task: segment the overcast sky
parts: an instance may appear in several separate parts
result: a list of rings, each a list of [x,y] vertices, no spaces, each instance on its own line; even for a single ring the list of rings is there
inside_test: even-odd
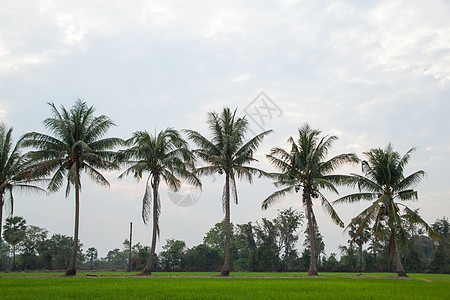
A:
[[[259,162],[256,166],[274,172],[264,156],[273,146],[285,146],[288,136],[296,136],[298,127],[306,122],[325,133],[339,136],[329,155],[353,152],[362,157],[364,151],[391,143],[402,154],[416,146],[406,174],[422,169],[429,175],[415,188],[419,191],[419,201],[411,203],[429,223],[450,214],[449,162],[450,144],[450,2],[443,0],[363,1],[102,1],[0,0],[0,121],[14,127],[15,140],[28,131],[46,132],[41,122],[49,115],[48,101],[70,108],[78,97],[96,107],[96,113],[108,115],[117,125],[107,135],[128,138],[136,130],[159,131],[167,127],[192,129],[208,134],[205,122],[209,111],[221,111],[224,106],[238,109],[239,116],[247,115],[253,132],[258,133],[264,129],[273,129],[274,133],[266,138],[257,155]],[[83,176],[80,235],[84,248],[96,247],[103,258],[109,250],[122,247],[132,220],[135,230],[134,241],[149,246],[152,226],[146,227],[140,217],[144,183],[130,178],[119,181],[116,173],[105,173],[112,186],[108,189],[91,183]],[[182,189],[181,196],[193,195],[195,204],[185,197],[182,206],[178,197],[170,194],[162,187],[161,237],[158,249],[170,238],[185,240],[189,248],[201,243],[205,233],[223,218],[221,196],[224,177],[203,178],[203,193]],[[47,196],[17,193],[15,213],[31,224],[46,228],[51,232],[73,236],[74,194],[66,200],[63,191]],[[238,183],[240,203],[232,207],[231,222],[240,224],[265,218],[274,218],[279,210],[292,207],[302,210],[299,194],[293,194],[264,211],[260,210],[261,202],[275,190],[269,180],[256,179],[253,185],[243,182]],[[348,238],[323,212],[318,203],[315,208],[320,230],[325,239],[327,253],[338,252],[337,245],[346,243]],[[345,223],[367,206],[369,202],[334,206]],[[344,173],[360,172],[359,166],[339,170]],[[329,201],[335,200],[337,196],[329,194]]]

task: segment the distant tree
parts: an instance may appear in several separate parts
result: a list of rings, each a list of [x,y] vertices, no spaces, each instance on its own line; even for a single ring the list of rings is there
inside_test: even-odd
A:
[[[176,130],[169,128],[154,136],[145,131],[134,132],[132,137],[127,142],[130,148],[119,152],[120,160],[129,167],[118,177],[121,178],[132,173],[137,180],[143,179],[144,173],[148,173],[145,186],[145,190],[143,199],[142,216],[144,223],[147,224],[151,210],[152,211],[153,227],[152,241],[150,254],[146,265],[142,271],[143,275],[150,275],[153,269],[155,257],[156,243],[160,231],[159,224],[159,218],[161,210],[161,204],[159,192],[159,188],[161,181],[165,182],[169,188],[175,191],[179,190],[181,186],[181,182],[179,178],[183,178],[187,179],[189,184],[201,186],[201,184],[197,177],[189,171],[193,168],[194,156],[188,146],[188,144],[179,134]]]
[[[203,244],[204,244],[218,251],[219,254],[223,259],[225,254],[224,248],[225,250],[226,238],[226,224],[225,219],[223,221],[214,225],[214,227],[209,230],[206,234],[203,239]],[[230,222],[230,244],[233,245],[235,238],[235,228],[234,224]],[[233,252],[232,249],[230,249],[230,252]]]
[[[325,270],[328,272],[334,272],[339,271],[339,262],[336,257],[337,256],[336,253],[331,253],[328,259],[324,260],[323,265],[324,270]]]
[[[305,233],[305,238],[303,242],[304,250],[302,253],[301,261],[304,261],[303,268],[305,271],[309,270],[310,263],[311,259],[311,240],[310,236],[309,229],[307,228],[304,233]],[[318,227],[315,227],[314,233],[315,239],[315,262],[316,260],[318,267],[320,264],[320,257],[325,254],[325,243],[324,243],[322,234],[320,232]]]
[[[440,273],[450,273],[450,226],[448,218],[443,217],[442,219],[438,219],[432,226],[433,229],[439,237],[439,241],[434,248],[430,265],[433,272]]]
[[[305,208],[308,225],[308,232],[311,244],[310,245],[311,257],[310,266],[308,272],[308,276],[317,276],[317,264],[316,259],[317,255],[315,229],[317,225],[313,209],[313,199],[320,198],[322,206],[336,224],[342,227],[345,226],[327,199],[319,190],[324,189],[338,194],[335,185],[341,183],[344,176],[333,174],[336,168],[346,163],[356,163],[360,161],[355,154],[343,154],[335,156],[328,160],[325,160],[329,150],[334,142],[338,138],[335,136],[326,136],[320,139],[319,138],[321,131],[313,129],[306,123],[298,130],[299,136],[297,141],[291,137],[287,140],[290,145],[290,150],[286,150],[279,147],[273,147],[267,157],[271,164],[281,171],[274,175],[275,181],[275,186],[284,188],[275,192],[262,202],[262,208],[267,209],[276,200],[283,197],[288,193],[302,191],[302,204]]]
[[[234,244],[233,241],[233,234],[232,237],[232,245],[234,245],[236,249],[235,251],[231,251],[236,253],[236,259],[233,264],[235,270],[250,271],[258,271],[257,248],[255,233],[256,228],[250,221],[246,224],[238,225],[236,227],[236,232],[234,235]]]
[[[362,220],[361,218],[354,218],[349,225],[348,229],[348,233],[351,238],[349,242],[351,248],[351,244],[355,242],[358,247],[359,265],[359,272],[363,273],[363,245],[369,241],[372,236],[370,231],[367,227],[362,231],[360,233],[356,234],[358,227]]]
[[[221,258],[217,250],[210,247],[204,244],[201,244],[187,250],[185,255],[186,263],[186,271],[219,271],[221,264]]]
[[[44,267],[41,258],[37,256],[37,249],[38,245],[47,239],[48,230],[34,225],[26,225],[25,237],[19,244],[19,248],[21,249],[22,269],[36,269]]]
[[[356,259],[357,261],[356,252],[356,248],[354,242],[351,240],[349,240],[349,244],[347,245],[339,245],[338,248],[341,253],[341,262],[343,266],[347,272],[355,272],[356,266]]]
[[[37,242],[36,249],[39,255],[42,259],[44,263],[44,268],[50,270],[60,270],[67,269],[71,259],[71,254],[73,246],[73,238],[65,235],[59,234],[53,234],[51,238]],[[83,244],[78,241],[77,250],[78,248],[77,257],[77,268],[84,260],[84,256],[82,253],[82,248]]]
[[[91,247],[87,249],[86,254],[86,258],[89,260],[90,264],[91,269],[93,267],[94,259],[95,261],[98,257],[98,252],[96,248],[95,247]]]
[[[4,205],[9,203],[10,217],[13,217],[13,203],[14,205],[13,189],[29,190],[45,192],[46,191],[37,186],[31,184],[32,180],[25,175],[24,170],[26,163],[26,161],[20,151],[20,142],[13,146],[12,135],[13,128],[8,128],[5,124],[0,123],[0,246],[2,242],[2,231],[3,209]]]
[[[295,243],[299,240],[299,236],[296,232],[303,223],[304,216],[303,212],[297,212],[294,208],[289,208],[282,211],[279,211],[278,216],[273,221],[277,229],[278,243],[279,252],[280,260],[284,265],[281,269],[285,269],[289,268],[289,265],[293,265],[292,258],[296,257]]]
[[[94,116],[95,110],[93,106],[89,107],[82,100],[77,100],[69,112],[63,105],[59,111],[53,103],[48,103],[53,116],[44,120],[44,125],[53,135],[32,132],[24,135],[22,143],[26,147],[33,147],[39,150],[29,152],[28,157],[33,163],[30,167],[30,177],[35,178],[40,178],[52,175],[47,188],[51,192],[55,192],[61,188],[65,176],[67,180],[66,192],[68,198],[72,185],[75,189],[75,215],[74,240],[71,259],[66,271],[66,275],[75,275],[76,271],[79,235],[79,208],[81,185],[81,174],[83,170],[93,180],[100,185],[109,186],[109,183],[99,170],[114,170],[119,168],[115,162],[116,156],[111,150],[124,142],[118,138],[102,138],[108,130],[115,125],[111,119],[104,115]]]
[[[13,250],[12,249],[13,255],[13,264],[12,269],[15,270],[16,268],[16,248],[17,244],[24,240],[26,235],[26,220],[21,217],[16,216],[12,217],[6,219],[5,222],[3,235],[5,240],[12,246]]]
[[[280,251],[278,242],[277,237],[278,231],[276,225],[272,221],[265,218],[262,218],[261,222],[257,222],[257,226],[255,227],[255,231],[257,247],[256,256],[258,263],[258,271],[277,271],[280,261],[280,256],[279,258]]]
[[[431,227],[419,216],[418,212],[397,201],[409,201],[418,199],[418,192],[412,189],[425,175],[424,170],[417,171],[408,176],[404,176],[404,170],[410,159],[411,154],[415,149],[411,149],[402,157],[398,152],[394,151],[390,143],[385,149],[377,148],[364,153],[369,159],[362,162],[362,170],[364,175],[351,174],[353,176],[347,178],[346,183],[352,187],[358,187],[359,193],[348,195],[333,202],[338,203],[346,202],[351,203],[363,200],[373,201],[371,205],[357,216],[361,221],[355,233],[355,237],[361,235],[367,227],[374,223],[372,228],[375,238],[388,230],[389,234],[389,241],[388,262],[393,254],[395,260],[397,271],[399,277],[407,277],[406,273],[402,265],[401,259],[399,251],[399,247],[406,247],[406,240],[407,234],[404,225],[406,223],[413,223],[424,227],[430,236],[437,237]]]
[[[256,161],[254,154],[264,137],[272,131],[270,130],[263,132],[247,140],[246,135],[249,129],[246,117],[240,118],[236,116],[236,109],[233,113],[227,106],[220,115],[215,112],[208,113],[208,123],[210,132],[212,136],[210,140],[205,137],[201,134],[192,130],[185,130],[189,138],[199,147],[195,152],[207,165],[196,169],[196,174],[200,175],[225,174],[225,183],[222,198],[222,205],[225,215],[226,232],[224,265],[221,271],[221,276],[229,276],[231,266],[230,262],[231,236],[230,205],[231,193],[237,205],[238,201],[236,179],[244,178],[252,183],[254,175],[265,175],[265,171],[246,165]]]
[[[163,246],[163,251],[159,254],[162,266],[165,271],[181,271],[185,264],[185,254],[187,249],[185,241],[170,239],[166,239],[166,245]]]

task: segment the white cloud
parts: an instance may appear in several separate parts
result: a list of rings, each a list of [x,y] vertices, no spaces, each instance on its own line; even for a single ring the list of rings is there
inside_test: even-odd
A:
[[[250,74],[246,73],[242,74],[238,76],[233,79],[234,82],[242,82],[248,80],[250,78]]]
[[[284,111],[281,117],[273,119],[266,125],[275,130],[264,142],[258,157],[262,166],[270,168],[262,155],[275,145],[285,146],[287,137],[296,135],[298,127],[306,122],[328,134],[335,133],[340,137],[334,152],[355,152],[359,154],[372,147],[382,147],[392,141],[396,148],[406,150],[413,146],[426,150],[418,151],[414,159],[425,165],[430,176],[423,186],[426,192],[436,189],[441,202],[448,193],[447,185],[436,180],[448,173],[444,152],[435,149],[449,149],[449,139],[436,143],[447,135],[449,107],[450,46],[448,13],[450,4],[445,1],[379,1],[375,2],[333,1],[286,1],[260,1],[257,6],[238,1],[82,1],[74,2],[52,1],[36,1],[31,5],[16,1],[5,1],[0,8],[0,77],[0,118],[25,131],[41,127],[39,122],[47,116],[45,101],[50,100],[70,106],[74,98],[81,97],[98,108],[97,112],[111,116],[118,125],[115,131],[125,136],[136,130],[157,130],[170,126],[177,128],[190,128],[207,134],[207,112],[220,111],[223,106],[239,107],[239,114],[262,90]],[[136,184],[132,179],[115,181],[117,175],[106,173],[111,180],[111,190],[95,186],[84,189],[83,196],[95,213],[111,199],[111,207],[99,218],[105,223],[112,219],[109,237],[117,239],[113,241],[91,236],[90,240],[105,253],[112,243],[118,248],[125,237],[118,236],[128,228],[128,219],[139,222],[143,183]],[[164,215],[161,241],[181,231],[170,222],[192,224],[182,230],[189,245],[200,239],[209,225],[191,221],[189,217],[207,216],[211,226],[222,217],[220,198],[223,186],[217,182],[213,185],[206,184],[201,202],[190,210],[181,211],[169,205],[163,207],[171,211]],[[254,202],[244,200],[234,210],[236,220],[254,221],[265,214],[276,214],[276,208],[297,202],[291,199],[270,211],[259,212],[260,200],[275,189],[268,180],[254,188],[239,184],[240,192]],[[52,217],[23,209],[37,225],[47,226]],[[18,198],[17,202],[29,207],[32,197]],[[148,228],[142,231],[141,240],[148,240]],[[355,213],[354,208],[342,207],[347,215]],[[55,231],[65,225],[72,230],[69,224],[54,224]],[[321,227],[326,233],[331,225],[326,222]],[[82,221],[96,222],[93,214]],[[433,210],[425,207],[426,215],[433,216]],[[327,251],[336,251],[335,246],[327,244]],[[72,209],[70,201],[60,209]],[[448,214],[448,209],[434,214]]]
[[[7,103],[3,101],[0,101],[0,118],[2,121],[3,122],[5,121],[8,111],[7,107]]]

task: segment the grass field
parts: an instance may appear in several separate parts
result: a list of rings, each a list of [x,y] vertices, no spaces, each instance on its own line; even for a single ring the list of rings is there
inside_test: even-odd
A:
[[[179,298],[184,299],[194,298],[199,299],[450,299],[450,275],[418,274],[411,274],[409,279],[397,279],[394,274],[365,274],[361,276],[350,273],[321,273],[319,278],[306,278],[304,273],[260,273],[238,272],[232,273],[230,278],[213,277],[220,273],[189,272],[177,273],[165,273],[155,272],[153,277],[125,277],[131,273],[117,272],[103,273],[81,273],[75,278],[58,276],[62,273],[0,273],[0,299],[142,299],[146,298],[167,299]],[[99,277],[88,277],[87,274],[94,274]],[[212,276],[207,278],[199,276]]]

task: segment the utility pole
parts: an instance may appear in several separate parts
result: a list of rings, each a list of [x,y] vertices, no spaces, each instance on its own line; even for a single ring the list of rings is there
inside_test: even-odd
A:
[[[131,256],[132,246],[132,222],[130,222],[130,231],[129,248],[129,259],[128,272],[131,272],[131,258],[132,254]]]

